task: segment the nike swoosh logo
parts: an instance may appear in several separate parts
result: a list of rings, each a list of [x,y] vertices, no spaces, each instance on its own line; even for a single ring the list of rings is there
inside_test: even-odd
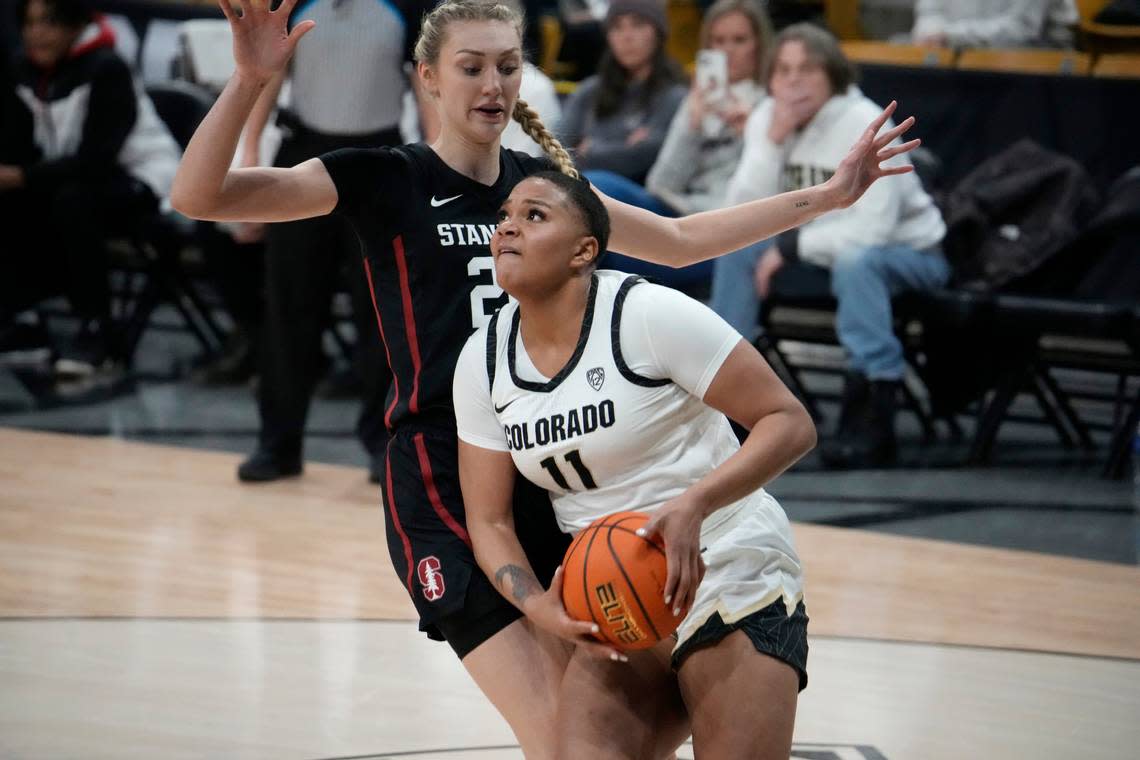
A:
[[[462,194],[443,199],[438,199],[433,196],[430,200],[430,205],[433,207],[439,207],[444,205],[462,196]]]
[[[503,412],[505,409],[518,400],[518,396],[510,401],[509,401],[501,407],[494,405],[495,412],[498,414]]]

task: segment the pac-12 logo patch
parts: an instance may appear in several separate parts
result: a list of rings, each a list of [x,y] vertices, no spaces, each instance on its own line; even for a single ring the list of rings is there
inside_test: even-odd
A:
[[[437,601],[445,594],[445,585],[443,576],[441,572],[441,563],[434,555],[423,558],[418,564],[417,571],[418,578],[423,588],[423,595],[430,601]]]
[[[586,371],[586,378],[590,386],[596,391],[600,391],[605,379],[605,372],[603,367],[596,367]]]

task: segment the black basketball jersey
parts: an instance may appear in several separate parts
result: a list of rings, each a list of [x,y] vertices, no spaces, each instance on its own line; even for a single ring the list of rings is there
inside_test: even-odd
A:
[[[454,425],[451,384],[457,358],[469,334],[487,322],[496,309],[507,302],[495,279],[489,243],[496,225],[499,208],[516,183],[530,174],[555,168],[551,161],[500,148],[500,171],[497,181],[488,187],[452,170],[428,145],[416,144],[390,148],[338,150],[320,157],[339,192],[335,211],[349,219],[361,241],[365,270],[393,378],[384,416],[389,428],[421,418]]]

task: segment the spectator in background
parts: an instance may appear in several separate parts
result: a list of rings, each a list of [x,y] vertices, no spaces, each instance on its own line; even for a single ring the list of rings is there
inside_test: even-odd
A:
[[[683,71],[665,54],[664,43],[668,32],[665,13],[661,0],[613,0],[606,17],[607,49],[599,63],[598,74],[585,80],[569,98],[564,109],[561,133],[564,142],[575,149],[577,165],[603,193],[610,193],[606,175],[598,171],[611,172],[639,183],[643,182],[661,147],[673,116],[685,95]]]
[[[16,111],[13,123],[5,118],[4,132],[21,124],[32,133],[38,156],[25,150],[10,158],[8,140],[27,146],[29,135],[5,135],[4,163],[0,164],[0,223],[10,240],[36,241],[34,249],[9,251],[0,283],[0,323],[7,323],[13,313],[62,287],[82,325],[55,364],[59,376],[88,376],[98,370],[114,370],[125,358],[125,349],[111,322],[107,256],[103,240],[130,230],[138,221],[157,212],[168,193],[181,155],[177,145],[158,117],[151,101],[137,89],[127,64],[114,51],[114,37],[108,25],[82,0],[25,0],[19,6],[23,51],[12,80],[21,106],[14,108],[9,100],[4,109]]]
[[[836,331],[850,361],[837,433],[821,445],[823,463],[836,468],[889,465],[895,457],[894,410],[905,368],[902,347],[893,330],[891,298],[903,292],[932,289],[945,284],[951,270],[940,248],[946,227],[937,208],[912,172],[891,183],[878,183],[851,207],[792,229],[761,245],[719,260],[712,307],[745,335],[752,333],[761,298],[780,292],[781,280],[798,272],[828,283],[838,303]],[[767,77],[769,96],[751,116],[745,129],[743,156],[728,188],[728,202],[734,204],[824,182],[834,173],[849,143],[864,130],[868,117],[881,110],[854,86],[852,69],[831,33],[809,23],[790,26],[777,37]],[[879,153],[885,158],[898,154],[898,145]]]
[[[612,198],[667,216],[686,215],[725,206],[725,189],[741,157],[743,129],[749,114],[764,96],[762,80],[763,63],[772,38],[771,23],[764,11],[751,0],[718,0],[705,14],[701,31],[701,48],[723,51],[726,56],[728,87],[720,97],[699,90],[696,78],[674,116],[666,137],[646,180],[646,186],[612,173],[587,173]],[[715,269],[713,260],[674,270],[612,253],[602,266],[649,276],[662,283],[700,296]]]
[[[431,7],[422,0],[378,4],[373,0],[316,0],[296,6],[288,25],[292,28],[304,20],[316,20],[319,32],[305,37],[298,45],[290,65],[291,105],[277,114],[285,135],[273,165],[288,168],[335,149],[401,145],[399,126],[402,99],[409,82],[404,66],[410,63],[420,20]],[[270,481],[301,474],[305,422],[311,398],[326,366],[321,337],[330,320],[332,295],[344,278],[339,274],[344,265],[359,274],[363,266],[359,241],[349,224],[340,216],[333,215],[268,225],[265,238],[266,314],[263,322],[258,393],[260,428],[257,450],[237,468],[241,482]],[[350,275],[344,285],[351,291],[356,335],[354,364],[362,387],[362,406],[356,430],[371,460],[370,479],[379,483],[387,437],[383,412],[390,379],[366,278]],[[266,86],[252,112],[242,137],[245,150],[240,166],[258,167],[262,132],[277,102],[285,75],[281,73]]]
[[[743,146],[742,136],[748,116],[764,97],[763,66],[772,38],[771,23],[763,9],[750,0],[717,0],[705,14],[700,36],[702,48],[724,51],[727,59],[728,83],[727,96],[713,101],[694,84],[674,117],[661,150],[648,175],[646,186],[652,198],[660,199],[676,214],[685,215],[722,207],[725,203],[725,189],[739,161]]]
[[[915,23],[911,35],[914,43],[957,48],[968,47],[1038,47],[1067,48],[1073,46],[1073,28],[1079,18],[1074,0],[917,0],[915,8]]]

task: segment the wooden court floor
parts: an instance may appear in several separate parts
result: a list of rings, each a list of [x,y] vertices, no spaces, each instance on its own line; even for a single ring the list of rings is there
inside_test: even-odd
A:
[[[0,758],[520,758],[510,733],[444,645],[430,643],[415,631],[410,604],[387,559],[378,493],[361,470],[310,463],[302,479],[253,487],[235,483],[233,455],[127,442],[0,429]],[[808,758],[1136,758],[1140,744],[1140,568],[796,523],[795,535],[807,572],[807,598],[811,620],[811,683],[800,699],[794,756]]]

